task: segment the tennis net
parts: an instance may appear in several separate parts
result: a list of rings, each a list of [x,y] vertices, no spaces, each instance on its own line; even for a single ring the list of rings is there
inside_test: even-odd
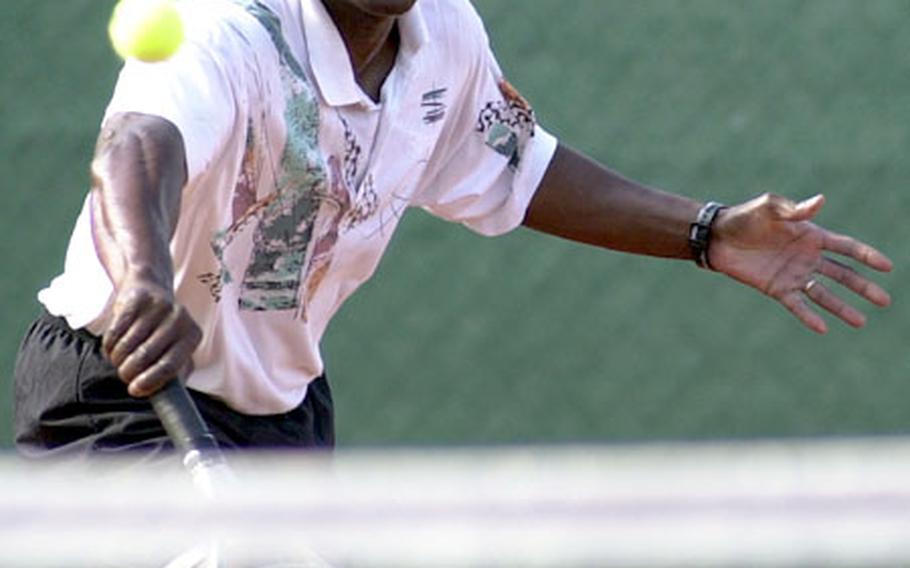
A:
[[[307,566],[316,554],[335,566],[890,566],[910,564],[910,438],[859,439],[521,448],[340,451],[331,456],[229,455],[235,476],[213,501],[201,498],[181,469],[129,467],[117,463],[35,468],[12,458],[0,462],[0,566],[163,566],[199,544],[215,542],[225,566]]]

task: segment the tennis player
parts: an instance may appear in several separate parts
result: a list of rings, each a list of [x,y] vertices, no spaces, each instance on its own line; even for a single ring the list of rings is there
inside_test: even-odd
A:
[[[872,247],[811,223],[825,201],[820,195],[800,202],[769,194],[729,207],[701,202],[638,185],[562,144],[538,124],[531,106],[505,79],[492,53],[482,23],[467,0],[196,0],[180,5],[189,38],[175,57],[161,64],[125,63],[104,117],[92,166],[92,185],[70,240],[64,272],[38,295],[45,310],[27,332],[16,364],[16,444],[25,455],[164,450],[170,445],[146,398],[176,374],[184,379],[215,435],[225,447],[327,447],[333,444],[333,409],[318,343],[340,305],[373,273],[404,211],[416,206],[485,235],[501,235],[522,225],[565,238],[631,253],[692,260],[777,300],[808,328],[823,334],[827,327],[814,305],[859,328],[865,317],[819,279],[847,288],[877,306],[889,305],[889,294],[832,255],[838,255],[879,271],[891,270],[891,261]]]

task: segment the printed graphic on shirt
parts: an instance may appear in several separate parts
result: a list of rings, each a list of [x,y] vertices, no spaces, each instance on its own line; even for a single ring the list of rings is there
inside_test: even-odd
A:
[[[444,87],[431,90],[422,95],[421,107],[425,110],[423,120],[425,124],[433,124],[443,119],[446,112],[446,105],[444,100],[448,89]]]
[[[363,181],[359,180],[360,159],[363,154],[362,148],[347,120],[340,113],[336,114],[344,129],[344,157],[343,176],[330,162],[330,172],[335,180],[342,178],[352,196],[356,193],[351,189],[361,186],[355,202],[347,204],[348,210],[347,215],[342,215],[345,230],[352,228],[371,217],[377,212],[379,205],[378,195],[374,188],[372,175],[368,173]]]
[[[291,80],[284,83],[288,94],[285,115],[287,137],[276,189],[269,203],[261,211],[253,238],[254,248],[241,285],[240,308],[259,311],[295,309],[299,306],[299,294],[306,254],[312,237],[313,224],[320,208],[320,195],[326,183],[326,173],[322,165],[318,148],[318,108],[312,93],[304,83]]]
[[[236,224],[252,207],[256,201],[256,181],[259,177],[258,147],[252,120],[249,120],[247,127],[246,147],[232,202],[232,224]]]
[[[198,276],[199,281],[208,286],[213,299],[218,303],[221,299],[221,294],[224,286],[232,283],[234,279],[227,267],[224,258],[225,249],[250,221],[258,219],[257,215],[271,200],[257,203],[256,184],[260,174],[260,167],[258,147],[253,121],[249,120],[247,127],[246,147],[232,201],[232,222],[230,227],[215,234],[210,243],[220,268],[219,273],[206,273]]]
[[[224,287],[237,283],[239,287],[239,309],[255,311],[296,310],[296,316],[307,319],[306,308],[329,269],[341,229],[353,226],[344,218],[363,216],[362,207],[373,208],[369,201],[355,208],[351,183],[356,179],[361,146],[345,123],[345,146],[342,158],[331,156],[326,166],[318,147],[319,107],[315,94],[300,65],[292,55],[282,35],[279,19],[267,8],[257,1],[243,1],[243,5],[269,33],[281,59],[281,76],[286,104],[284,118],[287,134],[283,153],[279,161],[275,189],[257,200],[257,189],[264,165],[273,160],[263,155],[265,136],[252,120],[248,126],[247,145],[232,202],[232,224],[212,237],[211,246],[220,268],[219,273],[199,275],[199,280],[208,287],[215,301],[220,301]],[[239,282],[226,261],[226,252],[238,235],[252,230],[253,249]]]
[[[533,110],[529,104],[509,82],[504,79],[499,82],[499,88],[503,98],[495,101],[488,102],[481,111],[478,120],[476,130],[484,136],[485,143],[494,150],[508,159],[509,168],[514,171],[519,167],[524,148],[528,141],[534,134],[535,118]]]
[[[360,192],[358,196],[357,202],[346,218],[345,225],[345,229],[348,230],[356,226],[374,216],[379,209],[379,197],[374,184],[374,179],[372,174],[367,174],[361,185]]]
[[[344,178],[347,184],[351,187],[356,187],[358,174],[359,162],[362,152],[362,148],[348,122],[339,112],[337,115],[344,128]]]
[[[304,306],[309,304],[331,265],[334,247],[337,242],[342,220],[351,209],[351,194],[337,157],[331,156],[328,161],[331,174],[330,192],[327,198],[335,210],[331,217],[324,219],[316,237],[306,270],[308,277],[305,293]]]

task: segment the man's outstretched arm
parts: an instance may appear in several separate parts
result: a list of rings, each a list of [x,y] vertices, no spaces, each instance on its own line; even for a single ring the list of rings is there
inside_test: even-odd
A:
[[[865,316],[815,279],[821,275],[848,288],[879,307],[888,305],[891,299],[884,290],[846,265],[826,255],[832,253],[851,258],[875,270],[890,271],[893,263],[875,248],[851,238],[824,229],[810,222],[825,202],[821,196],[797,203],[776,195],[767,194],[720,212],[714,222],[708,255],[711,267],[776,299],[813,331],[824,333],[827,329],[824,320],[808,306],[808,299],[853,326],[860,327],[865,324]],[[560,144],[528,210],[524,223],[528,227],[572,240],[632,253],[674,258],[693,259],[689,243],[689,229],[703,204],[696,201],[639,185]]]
[[[185,308],[175,303],[173,284],[173,269],[169,246],[178,220],[182,190],[186,182],[185,152],[181,135],[175,126],[160,117],[128,113],[116,115],[107,120],[98,140],[92,165],[92,232],[96,249],[114,287],[111,322],[103,337],[102,348],[134,396],[146,396],[153,393],[184,369],[201,337],[201,333]]]

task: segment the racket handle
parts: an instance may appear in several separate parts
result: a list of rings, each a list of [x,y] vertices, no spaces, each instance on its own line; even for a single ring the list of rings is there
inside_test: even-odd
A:
[[[217,443],[198,411],[186,388],[179,379],[174,378],[159,391],[151,397],[151,403],[175,447],[186,456],[192,453],[210,458],[220,459],[220,453]]]

